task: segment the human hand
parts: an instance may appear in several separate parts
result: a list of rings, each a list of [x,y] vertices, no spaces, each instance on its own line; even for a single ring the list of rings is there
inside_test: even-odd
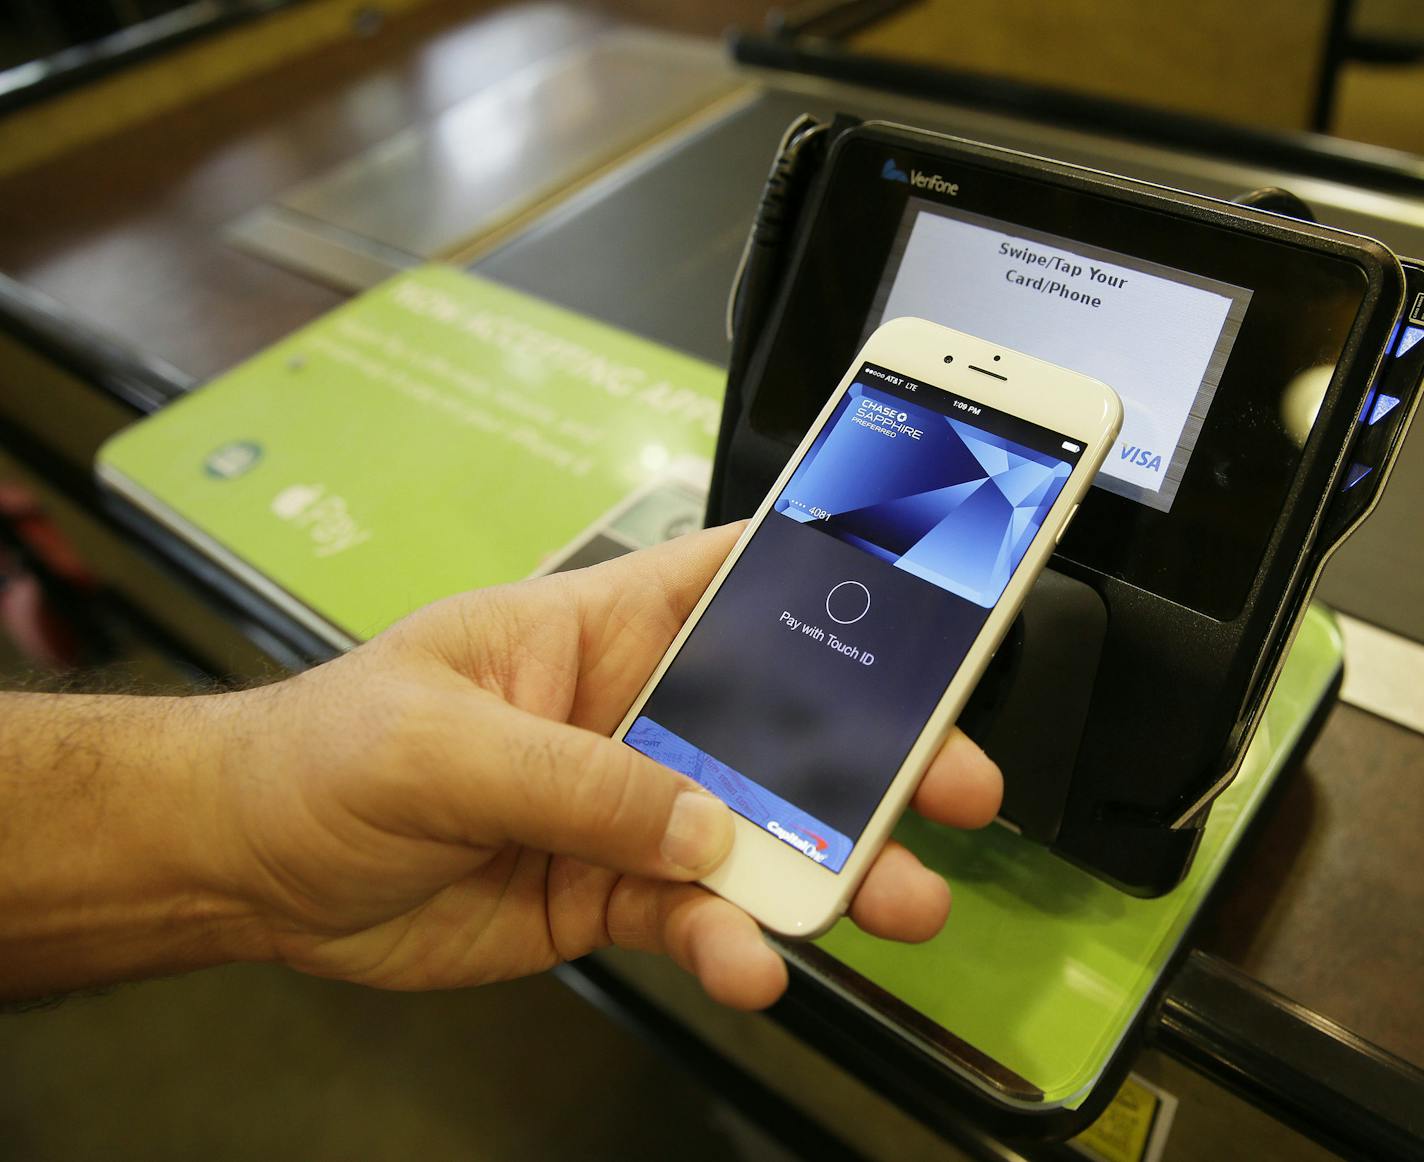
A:
[[[227,840],[211,856],[222,883],[255,910],[268,954],[306,972],[397,989],[457,987],[532,974],[609,944],[669,954],[723,1004],[751,1009],[771,1004],[786,987],[786,968],[749,915],[693,883],[724,858],[733,837],[729,810],[691,781],[608,739],[736,538],[731,527],[711,530],[589,569],[457,596],[420,611],[346,656],[284,683],[213,700],[226,718],[221,804]],[[947,885],[893,841],[876,859],[849,911],[854,922],[873,934],[897,940],[924,941],[940,929],[950,908]],[[998,769],[957,729],[927,772],[913,803],[922,814],[951,826],[983,826],[997,813],[1002,790]]]

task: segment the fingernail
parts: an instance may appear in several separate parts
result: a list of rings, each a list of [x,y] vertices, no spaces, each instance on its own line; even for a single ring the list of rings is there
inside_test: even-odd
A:
[[[728,809],[712,795],[697,791],[684,791],[679,794],[671,811],[661,846],[661,853],[667,861],[690,872],[701,873],[709,870],[722,860],[733,844],[734,826]]]

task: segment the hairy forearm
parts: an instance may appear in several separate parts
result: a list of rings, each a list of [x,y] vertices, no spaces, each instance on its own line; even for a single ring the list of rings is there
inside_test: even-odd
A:
[[[238,726],[225,696],[178,699],[71,695],[0,694],[0,1001],[20,1000],[262,955],[256,925],[225,877],[226,824],[219,787],[224,755]]]

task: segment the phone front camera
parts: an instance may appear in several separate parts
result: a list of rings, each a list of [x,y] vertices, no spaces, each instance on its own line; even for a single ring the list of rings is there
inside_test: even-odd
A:
[[[949,364],[953,362],[953,355],[945,355],[944,358],[944,363]]]

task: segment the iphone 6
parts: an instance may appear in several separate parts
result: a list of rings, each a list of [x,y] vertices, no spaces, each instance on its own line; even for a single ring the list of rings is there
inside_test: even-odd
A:
[[[842,914],[1071,519],[1122,424],[1122,406],[1113,390],[1092,378],[927,321],[907,317],[889,320],[872,333],[621,723],[615,738],[710,789],[734,809],[737,831],[731,854],[703,883],[780,935],[805,939],[822,933]]]

